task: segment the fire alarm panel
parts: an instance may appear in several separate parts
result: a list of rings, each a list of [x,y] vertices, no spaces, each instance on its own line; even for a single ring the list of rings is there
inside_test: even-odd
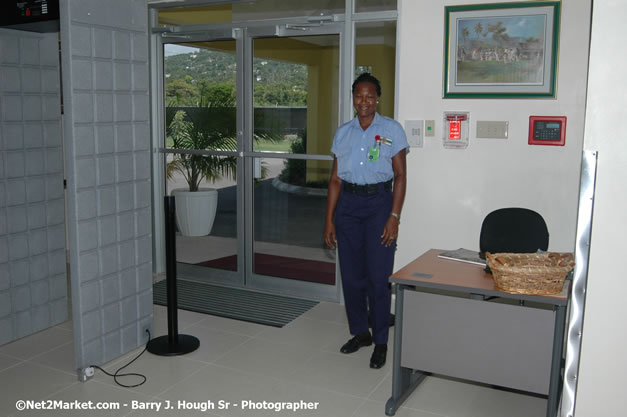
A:
[[[529,116],[529,134],[528,143],[531,145],[545,145],[564,146],[565,142],[566,120],[567,120],[566,116]]]

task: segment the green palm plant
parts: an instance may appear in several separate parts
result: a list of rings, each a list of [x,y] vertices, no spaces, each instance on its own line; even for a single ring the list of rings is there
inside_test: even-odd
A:
[[[172,148],[190,150],[213,150],[236,152],[237,146],[234,100],[222,98],[219,102],[201,98],[197,106],[187,112],[171,105],[166,108],[166,134],[172,143]],[[200,155],[180,153],[175,154],[172,161],[167,164],[167,177],[171,179],[176,172],[180,172],[186,181],[191,192],[198,191],[203,180],[215,181],[223,177],[227,177],[235,179],[237,163],[236,156]]]

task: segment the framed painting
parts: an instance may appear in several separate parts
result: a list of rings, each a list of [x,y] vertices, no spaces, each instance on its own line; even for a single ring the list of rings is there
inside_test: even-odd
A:
[[[560,9],[560,2],[548,1],[535,1],[457,6],[449,6],[445,8],[444,98],[555,98]]]

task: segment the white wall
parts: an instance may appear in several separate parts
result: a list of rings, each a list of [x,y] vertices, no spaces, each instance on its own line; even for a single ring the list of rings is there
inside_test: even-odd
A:
[[[627,280],[625,276],[624,250],[627,233],[627,194],[624,189],[627,176],[627,134],[619,130],[620,123],[627,118],[627,83],[623,82],[627,70],[627,61],[623,52],[627,43],[627,31],[624,24],[624,18],[627,14],[627,2],[616,0],[598,0],[594,2],[590,55],[590,66],[584,149],[598,150],[597,177],[592,228],[591,245],[579,377],[574,417],[622,416],[627,415],[627,397],[625,393],[625,384],[627,333],[625,326],[625,295],[627,291]]]
[[[444,6],[459,4],[459,1],[421,1],[405,0],[400,2],[399,31],[399,121],[418,119],[436,119],[436,137],[425,139],[425,148],[413,148],[408,156],[408,191],[404,208],[396,264],[397,269],[430,248],[452,249],[459,247],[479,250],[479,234],[482,220],[490,211],[504,207],[517,206],[530,208],[539,212],[547,223],[550,235],[549,251],[573,251],[574,247],[580,166],[583,138],[590,9],[590,0],[562,2],[557,99],[442,99],[444,34]],[[528,115],[567,115],[566,145],[562,147],[528,145]],[[442,147],[442,112],[451,110],[471,112],[471,129],[470,144],[466,150],[447,150]],[[476,120],[496,120],[509,121],[509,140],[476,139]],[[486,3],[474,0],[464,3]]]

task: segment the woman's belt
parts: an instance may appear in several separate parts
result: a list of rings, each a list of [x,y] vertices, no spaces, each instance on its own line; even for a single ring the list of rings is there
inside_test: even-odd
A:
[[[343,182],[343,190],[349,193],[356,194],[371,195],[379,193],[381,191],[389,192],[392,191],[392,186],[393,180],[391,179],[387,181],[379,183],[360,185],[347,182]]]

